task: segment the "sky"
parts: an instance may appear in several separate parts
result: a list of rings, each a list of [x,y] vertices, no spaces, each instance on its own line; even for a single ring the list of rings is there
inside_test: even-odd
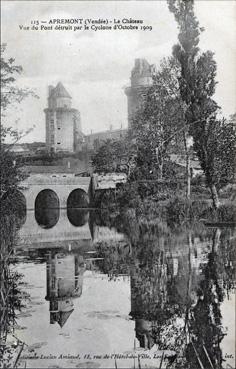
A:
[[[11,124],[17,120],[17,128],[25,130],[34,126],[35,128],[24,138],[24,142],[45,141],[45,119],[44,110],[47,105],[47,93],[48,85],[56,85],[60,80],[72,97],[72,106],[81,112],[82,129],[85,134],[113,128],[127,127],[127,99],[124,92],[124,87],[129,85],[131,69],[133,68],[135,58],[145,58],[151,64],[156,64],[158,69],[161,58],[171,56],[172,47],[177,41],[177,26],[173,16],[169,11],[165,0],[148,1],[9,1],[1,2],[1,43],[7,43],[6,56],[15,58],[16,64],[23,66],[23,72],[18,78],[17,83],[23,87],[31,87],[40,98],[28,98],[17,107],[8,112],[7,124]],[[215,98],[221,107],[223,114],[227,117],[236,111],[236,1],[228,0],[197,0],[195,4],[195,11],[201,26],[206,29],[201,36],[200,46],[202,50],[210,49],[214,52],[218,68],[217,79],[218,83]],[[128,18],[143,20],[144,25],[152,26],[152,30],[86,31],[52,31],[20,30],[19,25],[28,25],[34,20],[64,19],[68,18],[97,19],[101,18],[110,20]]]

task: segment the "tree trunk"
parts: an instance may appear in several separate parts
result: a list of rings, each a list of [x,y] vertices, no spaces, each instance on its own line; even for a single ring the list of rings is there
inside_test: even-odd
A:
[[[210,184],[211,198],[212,196],[213,206],[215,209],[219,208],[220,204],[220,203],[216,187],[213,183],[211,186]]]
[[[186,332],[188,328],[189,314],[190,308],[192,303],[191,298],[192,279],[192,273],[193,265],[192,260],[193,250],[192,235],[190,230],[188,233],[188,247],[189,245],[188,252],[188,280],[187,284],[186,303],[185,322],[185,330]]]
[[[161,159],[159,163],[159,179],[163,179],[163,159]]]
[[[157,146],[156,151],[156,158],[158,165],[158,179],[162,179],[163,177],[163,155],[160,149]]]
[[[186,198],[189,199],[190,199],[191,193],[191,179],[190,162],[190,158],[189,151],[187,145],[186,132],[183,132],[183,136],[185,152],[186,170],[186,182],[187,186],[186,191]]]
[[[128,162],[127,165],[127,176],[129,179],[131,171],[131,166]]]
[[[217,253],[220,242],[221,230],[218,228],[217,228],[214,233],[213,235],[212,250],[213,253]]]
[[[186,172],[187,184],[186,195],[187,199],[190,199],[191,193],[191,179],[190,162],[190,158],[188,150],[186,152]]]

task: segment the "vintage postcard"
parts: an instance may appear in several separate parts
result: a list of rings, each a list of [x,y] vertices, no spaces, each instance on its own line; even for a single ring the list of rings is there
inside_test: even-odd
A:
[[[126,368],[217,369],[235,368],[235,291],[236,269],[235,244],[236,211],[235,207],[236,185],[235,171],[236,127],[236,2],[228,0],[85,1],[61,0],[2,0],[1,5],[1,106],[0,269],[0,368]]]

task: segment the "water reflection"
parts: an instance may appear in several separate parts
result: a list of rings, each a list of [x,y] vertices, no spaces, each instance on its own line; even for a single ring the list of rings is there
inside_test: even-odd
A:
[[[200,232],[192,230],[170,238],[168,234],[163,237],[147,230],[147,232],[140,232],[139,237],[132,245],[132,257],[129,262],[129,271],[131,283],[131,310],[130,315],[135,322],[135,333],[141,347],[150,350],[156,344],[161,350],[173,350],[174,354],[169,356],[168,361],[172,368],[221,368],[225,360],[222,351],[222,341],[226,335],[222,320],[221,306],[225,298],[232,293],[235,282],[235,262],[233,256],[233,242],[234,236],[232,230],[206,229]],[[117,262],[113,263],[111,273],[117,274]]]
[[[62,328],[74,309],[73,299],[80,297],[82,293],[83,278],[83,274],[85,270],[85,265],[82,256],[60,253],[49,252],[47,256],[47,294],[45,299],[50,302],[49,311],[50,309],[50,324],[54,324],[56,321]]]
[[[58,208],[53,208],[49,209],[45,208],[36,208],[35,211],[35,218],[37,222],[42,228],[49,229],[54,227],[57,223],[59,219],[60,213],[60,209]]]
[[[88,222],[89,218],[89,212],[87,209],[71,208],[67,208],[67,215],[70,222],[73,226],[78,227],[85,225]]]
[[[135,224],[130,224],[130,229],[136,229],[137,233],[117,231],[115,223],[104,221],[99,214],[83,213],[85,223],[76,229],[74,236],[64,233],[64,241],[61,236],[60,241],[40,242],[41,234],[37,233],[37,243],[19,244],[16,254],[19,270],[23,272],[29,283],[33,283],[30,290],[33,297],[37,290],[36,282],[31,281],[33,269],[40,263],[40,286],[46,293],[39,298],[37,311],[32,312],[32,319],[22,317],[19,323],[27,327],[28,332],[24,333],[25,340],[33,339],[47,342],[47,349],[39,349],[40,354],[45,350],[58,355],[62,347],[66,350],[65,354],[72,354],[78,346],[80,354],[91,352],[98,354],[129,352],[133,353],[137,350],[146,350],[151,353],[156,352],[165,353],[153,362],[139,364],[174,368],[224,368],[233,362],[226,354],[233,354],[232,340],[234,334],[232,325],[226,324],[227,314],[225,314],[227,302],[232,296],[235,283],[235,264],[233,242],[235,235],[232,229],[211,229],[197,225],[195,228],[175,231],[167,229],[161,233],[158,227]],[[33,329],[33,324],[40,316],[47,328],[39,332]],[[126,360],[119,361],[119,367],[133,367],[134,363]],[[98,365],[114,367],[114,360],[104,362],[101,358]],[[69,363],[65,361],[62,366],[76,367],[78,362]],[[85,361],[79,362],[87,368],[90,364]],[[231,307],[231,321],[235,318]],[[47,309],[41,308],[41,304],[47,304]],[[46,285],[43,279],[42,275],[46,276]],[[230,347],[227,337],[231,337]],[[47,366],[53,365],[49,359]],[[27,273],[27,264],[31,272]]]

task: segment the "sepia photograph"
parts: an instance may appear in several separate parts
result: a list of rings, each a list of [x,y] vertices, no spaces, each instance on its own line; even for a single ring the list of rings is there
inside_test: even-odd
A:
[[[34,368],[229,369],[236,369],[235,317],[236,251],[236,0],[1,0],[1,88],[0,175],[0,368]]]

